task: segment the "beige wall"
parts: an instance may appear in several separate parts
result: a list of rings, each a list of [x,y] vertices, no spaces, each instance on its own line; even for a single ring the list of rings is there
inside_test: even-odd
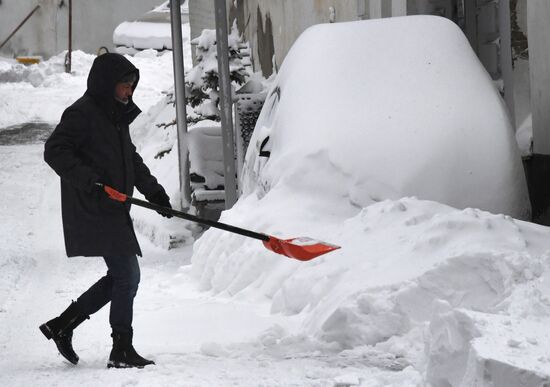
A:
[[[268,18],[271,22],[274,60],[276,69],[280,66],[286,54],[299,35],[309,26],[320,23],[337,22],[355,20],[359,19],[357,0],[280,0],[276,1],[270,0],[237,0],[237,4],[244,8],[244,20],[239,20],[239,26],[251,44],[253,51],[253,60],[255,69],[269,68],[269,51],[262,56],[258,50],[259,46],[258,39],[267,40],[271,39],[268,23]],[[262,29],[265,35],[259,36],[258,31],[261,35]],[[259,14],[261,19],[261,25],[258,19]]]
[[[292,45],[299,35],[310,26],[318,23],[339,22],[392,16],[404,16],[407,12],[407,0],[227,0],[228,12],[230,22],[237,19],[240,32],[244,32],[245,38],[251,45],[253,52],[252,60],[256,71],[261,70],[268,76],[273,70],[272,63],[278,68]],[[189,0],[190,24],[192,38],[199,36],[203,29],[215,29],[214,7],[213,0]],[[260,14],[261,23],[257,22]]]
[[[546,0],[528,0],[527,9],[528,30],[530,76],[531,90],[531,105],[533,117],[533,137],[534,153],[550,155],[550,43],[549,39],[550,35],[550,1]]]
[[[68,43],[68,0],[2,0],[0,4],[0,42],[4,41],[17,26],[36,5],[41,4],[40,8],[13,37],[0,52],[4,56],[25,55],[40,55],[47,58],[67,49]],[[113,50],[112,35],[115,28],[122,21],[135,19],[163,2],[162,0],[72,0],[73,6],[73,49],[80,49],[94,54],[101,45]]]

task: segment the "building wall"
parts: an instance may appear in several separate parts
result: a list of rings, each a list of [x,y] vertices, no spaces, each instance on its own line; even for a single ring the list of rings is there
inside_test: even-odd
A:
[[[530,90],[529,63],[529,59],[527,17],[527,0],[512,0],[510,4],[511,6],[511,29],[512,49],[514,84],[514,94],[516,127],[520,127],[531,113]]]
[[[26,55],[40,55],[47,58],[67,49],[68,45],[68,0],[1,0],[0,5],[0,41],[4,41],[9,35],[25,17],[37,4],[41,6],[38,10],[1,50],[0,54],[7,56]],[[91,53],[96,53],[99,47],[104,46],[113,51],[112,34],[117,25],[123,21],[134,20],[156,6],[162,4],[163,0],[96,0],[92,1],[84,0],[72,0],[73,16],[73,49],[78,49]]]
[[[256,70],[261,69],[264,75],[268,76],[279,67],[293,43],[302,32],[311,25],[322,23],[348,21],[361,19],[365,12],[365,5],[369,1],[361,0],[280,0],[276,1],[270,0],[237,0],[231,4],[232,10],[231,14],[236,16],[239,28],[251,45],[253,52],[253,62]]]
[[[215,29],[215,23],[214,0],[189,0],[189,17],[191,40],[201,35],[201,34],[204,29]],[[192,59],[194,65],[195,63],[195,49],[192,49]]]
[[[215,13],[214,0],[189,0],[189,18],[191,39],[193,39],[201,35],[201,34],[204,29],[210,29],[212,30],[216,28],[215,19]],[[229,20],[233,20],[237,17],[231,13],[235,11],[235,7],[231,5],[237,0],[226,0],[226,8]],[[195,64],[195,50],[192,48],[192,56],[193,64]]]
[[[531,104],[533,117],[533,137],[534,153],[548,155],[550,155],[550,46],[549,42],[550,32],[550,2],[547,0],[528,0],[527,8],[529,54],[531,94]]]
[[[338,22],[394,16],[403,16],[407,14],[407,0],[255,0],[227,0],[228,15],[230,24],[236,21],[240,32],[244,34],[245,38],[251,45],[253,51],[252,58],[255,70],[261,70],[267,76],[279,67],[291,46],[300,34],[309,26],[320,23]],[[214,0],[189,0],[191,38],[199,37],[203,29],[215,29]]]

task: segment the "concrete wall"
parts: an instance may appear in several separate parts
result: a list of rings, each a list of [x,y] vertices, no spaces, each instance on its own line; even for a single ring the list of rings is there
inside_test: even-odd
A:
[[[205,29],[215,29],[216,27],[215,23],[214,0],[189,0],[189,17],[191,40],[201,35],[202,31]],[[234,1],[242,2],[242,0],[226,0],[226,8],[228,15],[228,19],[232,21],[236,19],[236,15],[234,13],[237,9],[232,5]],[[195,50],[193,47],[192,52],[192,56],[193,64],[195,64]]]
[[[528,0],[527,8],[529,54],[531,89],[531,103],[533,118],[533,137],[534,153],[548,155],[550,155],[550,39],[550,2],[547,0]]]
[[[230,23],[236,20],[240,31],[250,43],[253,51],[252,61],[256,71],[261,70],[267,76],[279,67],[291,46],[300,34],[311,25],[322,23],[349,21],[394,16],[403,16],[407,14],[407,0],[252,0],[227,0],[228,14]],[[203,29],[215,29],[215,21],[213,0],[189,0],[190,25],[192,38],[198,37]]]
[[[250,42],[253,52],[253,63],[256,70],[260,70],[267,76],[280,66],[286,54],[299,35],[309,26],[320,23],[337,22],[359,20],[364,9],[364,4],[362,10],[358,0],[281,0],[277,1],[269,0],[238,0],[231,5],[237,4],[238,11],[231,12],[238,17],[238,24],[240,31],[244,32],[246,39]]]
[[[511,6],[511,28],[514,86],[514,94],[516,127],[519,127],[531,113],[530,93],[529,58],[528,41],[527,34],[528,30],[527,25],[527,0],[512,0],[510,4]]]
[[[36,5],[40,4],[40,8],[14,36],[0,52],[0,54],[7,56],[24,55],[40,55],[47,58],[68,48],[68,0],[0,0],[0,42],[4,40]],[[114,49],[112,41],[112,34],[116,26],[123,21],[135,19],[163,2],[162,0],[73,0],[73,49],[78,49],[94,54],[100,46],[107,46],[110,50]]]

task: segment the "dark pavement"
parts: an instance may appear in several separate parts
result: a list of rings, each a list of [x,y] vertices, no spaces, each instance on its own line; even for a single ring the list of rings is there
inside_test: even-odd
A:
[[[49,123],[39,122],[29,122],[0,129],[0,145],[13,145],[32,144],[43,143],[48,137],[54,129],[55,125]]]

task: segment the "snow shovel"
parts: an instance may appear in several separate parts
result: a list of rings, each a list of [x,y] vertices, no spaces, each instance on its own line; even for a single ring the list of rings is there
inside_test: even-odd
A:
[[[219,222],[205,219],[166,207],[160,206],[143,200],[137,199],[117,191],[111,187],[99,183],[95,183],[104,190],[111,199],[124,203],[127,202],[143,207],[184,219],[224,230],[255,239],[261,240],[266,248],[276,253],[302,261],[308,261],[319,256],[340,248],[341,247],[306,237],[301,237],[283,240],[266,234],[260,233]]]

